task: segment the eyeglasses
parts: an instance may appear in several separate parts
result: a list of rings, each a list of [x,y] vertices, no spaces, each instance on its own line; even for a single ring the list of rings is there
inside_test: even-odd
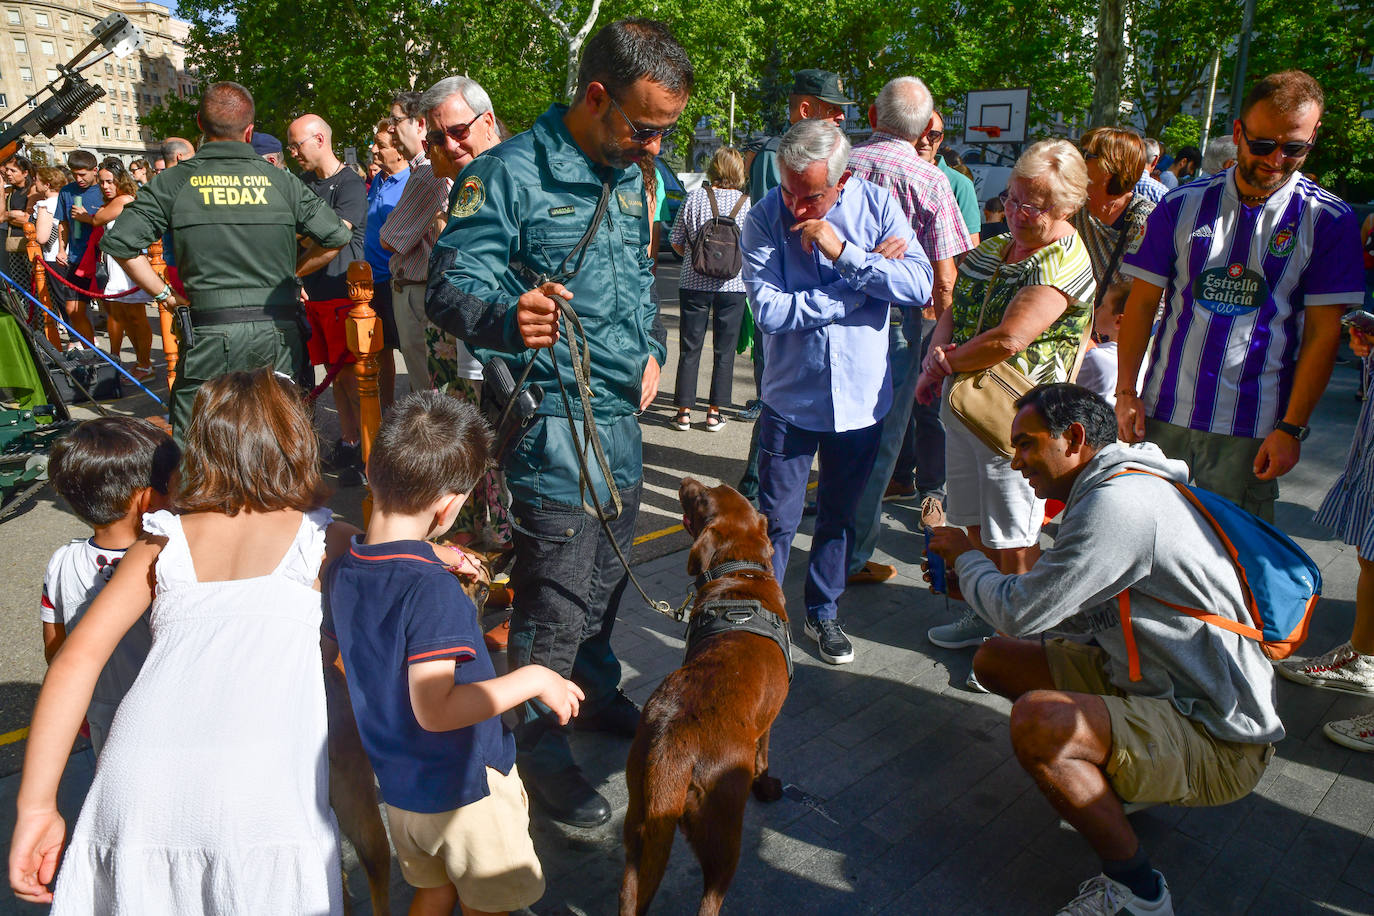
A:
[[[286,150],[290,152],[299,152],[308,141],[321,136],[317,134],[295,142],[288,142],[285,146]]]
[[[1022,202],[1009,196],[1005,200],[1005,209],[1007,216],[1017,212],[1029,219],[1037,219],[1050,211],[1052,207],[1037,207]]]
[[[944,134],[944,130],[935,130],[934,129],[927,131],[926,136],[930,142],[935,143],[942,141]]]
[[[1316,127],[1308,141],[1290,141],[1281,143],[1277,140],[1265,138],[1257,139],[1250,139],[1242,120],[1240,124],[1243,138],[1251,154],[1261,157],[1266,157],[1272,154],[1275,149],[1279,149],[1285,158],[1299,158],[1306,155],[1315,145]]]
[[[1100,158],[1099,154],[1095,152],[1091,152],[1087,150],[1081,150],[1081,155],[1085,162]]]
[[[434,129],[427,132],[425,138],[426,147],[440,147],[444,145],[446,138],[450,138],[457,143],[461,143],[469,137],[473,125],[481,118],[483,114],[479,114],[464,125],[453,125],[443,129]]]
[[[630,139],[635,143],[641,145],[646,145],[657,139],[665,139],[673,133],[676,128],[676,124],[663,128],[640,128],[625,114],[608,90],[607,97],[616,110],[631,129]]]

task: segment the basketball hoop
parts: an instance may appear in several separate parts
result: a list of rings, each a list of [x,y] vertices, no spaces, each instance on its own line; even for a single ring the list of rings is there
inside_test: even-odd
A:
[[[988,126],[969,126],[967,130],[985,133],[990,140],[995,140],[999,138],[1003,129],[1000,126],[994,125]]]

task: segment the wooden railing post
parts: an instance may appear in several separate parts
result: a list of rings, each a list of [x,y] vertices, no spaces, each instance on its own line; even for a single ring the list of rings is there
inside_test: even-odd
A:
[[[53,309],[51,292],[47,282],[46,265],[42,257],[42,246],[36,239],[36,225],[31,221],[25,223],[23,231],[26,241],[26,256],[30,263],[32,275],[34,279],[34,297],[48,309]],[[50,343],[60,352],[63,348],[61,333],[56,321],[50,315],[44,314],[45,334]]]
[[[172,310],[167,307],[167,302],[159,303],[159,324],[166,365],[166,379],[169,391],[176,379],[180,345],[176,330],[176,325]],[[164,283],[167,283],[167,265],[164,258],[162,240],[158,239],[148,246],[148,255],[151,266]]]
[[[380,369],[378,355],[384,347],[382,326],[370,304],[374,295],[371,266],[365,261],[353,261],[348,265],[347,276],[348,297],[354,302],[346,321],[348,347],[356,361],[353,368],[358,381],[360,448],[362,458],[365,464],[381,423],[380,395],[378,382]],[[364,525],[370,516],[372,501],[370,491],[363,499]]]

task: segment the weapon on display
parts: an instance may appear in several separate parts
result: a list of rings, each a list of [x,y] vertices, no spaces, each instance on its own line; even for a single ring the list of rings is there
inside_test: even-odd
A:
[[[94,39],[69,62],[58,66],[58,76],[3,116],[0,120],[8,121],[13,114],[31,103],[44,93],[51,91],[51,96],[37,105],[11,126],[0,132],[0,161],[7,159],[22,149],[25,138],[40,134],[52,138],[78,118],[83,111],[106,94],[103,88],[90,84],[80,73],[111,55],[122,59],[144,45],[143,33],[123,13],[114,12],[90,28]],[[106,53],[78,68],[79,62],[99,47],[105,47]]]

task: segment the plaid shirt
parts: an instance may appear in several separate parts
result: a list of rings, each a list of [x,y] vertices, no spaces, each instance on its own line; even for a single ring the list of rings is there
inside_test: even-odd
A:
[[[954,257],[972,248],[971,240],[948,180],[938,168],[919,157],[911,143],[877,129],[868,141],[852,151],[848,166],[855,175],[890,190],[895,196],[900,207],[910,220],[917,239],[931,262]]]
[[[446,210],[452,181],[435,176],[426,158],[422,154],[411,163],[411,174],[397,204],[387,217],[380,233],[380,239],[394,250],[389,262],[392,279],[410,283],[422,283],[427,280],[430,253],[437,239],[436,216]]]

